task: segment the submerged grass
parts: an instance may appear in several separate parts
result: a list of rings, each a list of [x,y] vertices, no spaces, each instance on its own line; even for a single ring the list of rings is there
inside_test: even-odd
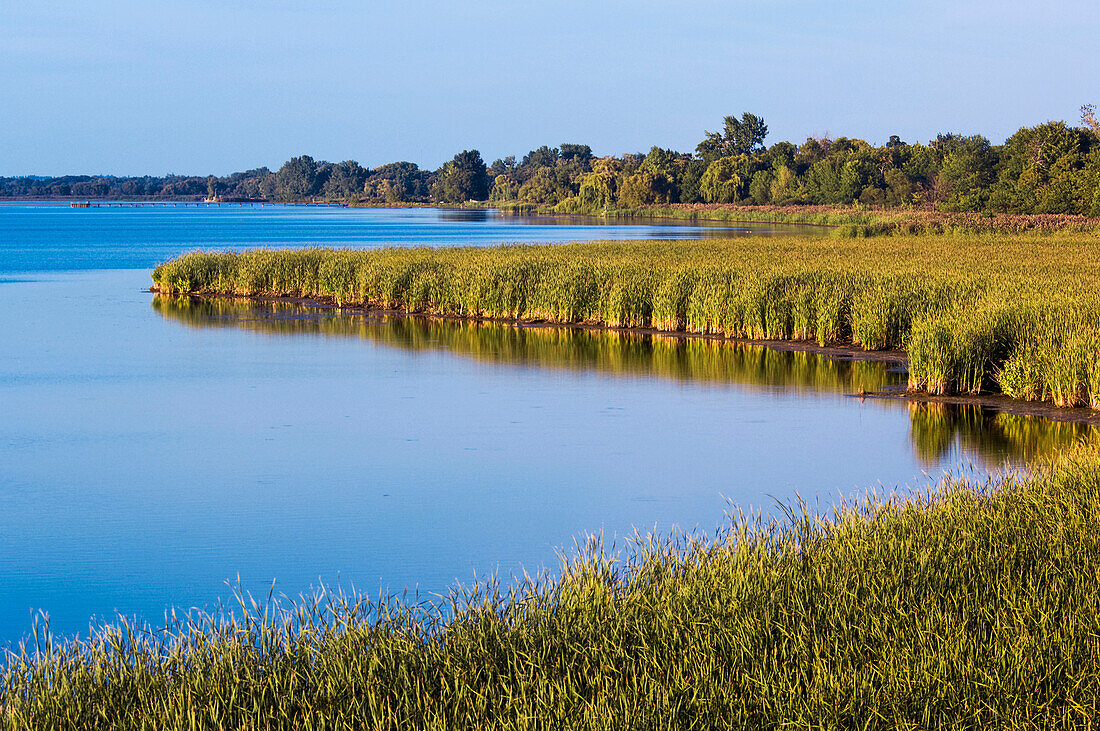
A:
[[[849,343],[869,349],[902,349],[909,352],[911,387],[936,394],[1002,392],[1015,398],[1052,401],[1060,406],[1100,406],[1100,237],[1094,233],[910,236],[846,240],[818,237],[748,238],[683,242],[599,242],[573,245],[438,249],[252,251],[245,253],[191,253],[155,268],[154,287],[167,294],[210,293],[320,298],[345,306],[363,306],[448,316],[648,328],[754,339],[808,339],[824,344]]]
[[[506,591],[491,583],[434,606],[330,596],[292,605],[256,604],[243,597],[234,617],[192,615],[157,633],[107,626],[87,640],[56,647],[48,639],[9,658],[0,678],[0,726],[13,729],[654,728],[1090,728],[1100,708],[1100,450],[1084,444],[1048,469],[1026,476],[1010,475],[985,484],[949,481],[930,494],[868,500],[819,518],[795,506],[781,522],[736,517],[716,537],[640,538],[624,553],[607,552],[594,540],[564,565],[559,577],[527,581]]]

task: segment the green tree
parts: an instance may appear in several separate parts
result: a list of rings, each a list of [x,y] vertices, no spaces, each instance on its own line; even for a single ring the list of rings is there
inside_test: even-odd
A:
[[[327,199],[348,199],[357,198],[362,191],[369,172],[354,160],[348,160],[331,166],[329,173],[322,187],[322,191]]]
[[[772,202],[771,192],[775,177],[771,170],[759,170],[753,174],[749,187],[749,195],[753,203],[759,205],[767,204]]]
[[[516,167],[516,161],[515,156],[509,155],[502,159],[497,159],[489,166],[488,171],[490,178],[494,180],[501,175],[509,175],[513,173]]]
[[[708,203],[737,203],[744,197],[744,190],[747,181],[745,176],[747,159],[746,155],[722,157],[710,163],[700,181],[700,192],[704,201]]]
[[[698,156],[709,162],[725,157],[743,154],[750,155],[763,150],[763,143],[769,130],[763,119],[745,111],[740,121],[732,116],[725,116],[724,121],[724,130],[720,132],[706,132],[705,139],[696,147]]]
[[[808,137],[806,141],[799,147],[795,160],[798,170],[803,173],[805,172],[816,163],[826,158],[832,142],[827,135],[819,139],[812,137]]]
[[[291,201],[311,198],[317,191],[317,172],[318,166],[312,157],[305,155],[292,158],[285,163],[275,175],[274,188],[274,196],[280,200]]]
[[[560,152],[558,148],[552,148],[544,145],[527,153],[517,167],[516,173],[520,181],[524,182],[542,168],[556,166],[560,157]]]
[[[518,200],[518,185],[506,174],[500,174],[495,177],[490,193],[489,200],[494,203],[500,203]]]
[[[364,193],[369,197],[376,198],[381,197],[391,203],[409,201],[423,201],[428,199],[430,195],[432,173],[422,170],[414,163],[402,161],[383,165],[370,172],[363,186]]]
[[[782,167],[788,167],[793,168],[798,151],[798,148],[790,142],[783,141],[773,145],[766,151],[765,160],[767,165],[775,171]]]
[[[885,204],[892,207],[902,207],[911,205],[914,201],[914,195],[916,191],[916,185],[900,168],[891,168],[884,173],[884,181],[886,185],[885,194]]]
[[[998,178],[993,194],[992,206],[998,209],[1024,213],[1084,213],[1091,210],[1092,202],[1086,198],[1084,185],[1088,179],[1087,164],[1091,150],[1098,144],[1091,132],[1081,128],[1070,127],[1064,122],[1050,122],[1031,128],[1023,128],[1007,140],[1002,152]]]
[[[591,212],[607,209],[613,205],[616,199],[616,182],[614,174],[607,170],[599,170],[588,173],[581,179],[578,196],[580,209]]]
[[[453,160],[447,163],[440,172],[436,187],[432,191],[437,201],[454,204],[472,200],[481,201],[487,199],[489,194],[489,181],[486,166],[479,151],[475,150],[465,150],[455,156]]]
[[[574,161],[586,164],[590,163],[593,158],[591,147],[583,144],[565,143],[560,144],[560,158],[565,161]]]
[[[958,135],[948,135],[937,138],[937,148],[942,156],[938,174],[936,189],[945,209],[957,211],[972,211],[983,210],[988,204],[991,184],[995,181],[996,154],[988,140],[980,135],[966,137]]]
[[[579,181],[574,181],[569,168],[562,166],[538,168],[534,174],[519,188],[519,199],[530,203],[552,205],[572,196],[577,192]]]
[[[702,202],[703,198],[701,190],[701,180],[708,166],[707,162],[703,160],[691,160],[686,163],[679,182],[679,202],[690,204]]]
[[[770,199],[774,204],[785,205],[798,202],[801,192],[797,174],[791,166],[783,165],[775,169],[770,191]]]
[[[621,182],[618,192],[618,200],[624,207],[633,208],[649,205],[669,203],[672,195],[672,186],[665,174],[643,169],[638,172],[624,177]]]
[[[841,177],[843,169],[843,161],[837,156],[820,160],[812,165],[807,171],[804,177],[803,194],[806,202],[812,204],[836,204],[842,202]]]
[[[664,149],[654,145],[641,163],[639,170],[654,174],[658,192],[658,196],[662,201],[671,203],[680,202],[680,183],[686,166],[691,156],[682,154],[670,149]]]

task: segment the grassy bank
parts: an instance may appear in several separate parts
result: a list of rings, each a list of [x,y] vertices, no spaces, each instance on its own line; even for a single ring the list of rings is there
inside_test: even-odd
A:
[[[0,725],[12,729],[385,728],[665,728],[669,727],[918,728],[1088,728],[1100,709],[1100,451],[1083,446],[1046,471],[982,485],[951,481],[927,496],[865,502],[820,519],[795,510],[781,523],[737,519],[716,537],[642,541],[615,557],[592,545],[564,566],[559,578],[533,581],[508,592],[485,586],[440,608],[340,599],[264,609],[244,600],[234,618],[193,617],[157,634],[107,627],[87,641],[8,658],[0,687]]]
[[[832,235],[848,238],[888,235],[943,234],[1015,234],[1029,232],[1054,233],[1091,233],[1100,230],[1100,218],[1059,214],[992,214],[976,212],[953,212],[918,209],[874,209],[846,206],[812,205],[784,206],[770,205],[694,204],[653,205],[635,208],[608,208],[593,212],[574,211],[567,208],[542,206],[528,203],[502,203],[499,208],[503,213],[524,214],[578,214],[627,219],[664,219],[688,221],[750,222],[827,226]]]
[[[1093,234],[902,236],[855,240],[814,237],[749,238],[679,242],[601,242],[573,245],[437,249],[390,249],[367,252],[322,250],[190,254],[157,267],[152,277],[157,290],[178,295],[195,292],[322,298],[336,303],[462,317],[531,320],[704,333],[763,340],[813,339],[823,344],[850,343],[870,350],[903,349],[910,355],[910,386],[936,394],[1002,392],[1019,399],[1052,401],[1063,406],[1100,405],[1100,239]]]

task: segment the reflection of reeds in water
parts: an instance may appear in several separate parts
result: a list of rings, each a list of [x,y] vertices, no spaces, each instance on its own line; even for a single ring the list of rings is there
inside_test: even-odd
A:
[[[938,394],[1002,392],[1015,398],[1050,401],[1060,406],[1091,405],[1100,409],[1100,276],[1100,239],[1094,235],[1058,233],[1047,236],[907,236],[850,242],[816,236],[664,242],[599,242],[561,246],[423,249],[252,251],[241,253],[191,253],[156,267],[152,276],[158,290],[177,294],[210,293],[324,298],[342,304],[438,315],[657,329],[761,340],[814,340],[821,344],[850,343],[870,350],[905,349],[910,357],[910,387]]]
[[[704,339],[651,336],[636,333],[571,328],[525,327],[497,323],[415,317],[348,314],[288,303],[219,298],[207,299],[155,295],[153,305],[164,317],[196,327],[235,327],[270,333],[358,337],[389,347],[418,351],[441,350],[486,362],[608,373],[619,376],[652,377],[694,382],[850,394],[875,391],[904,382],[904,375],[892,373],[883,362],[829,358],[813,353],[777,350],[757,345]],[[975,406],[910,403],[911,436],[916,454],[931,465],[946,457],[954,444],[995,468],[1007,459],[1017,461],[1050,455],[1091,431],[1087,425],[1052,422],[1044,418],[995,413]]]
[[[956,444],[964,451],[975,456],[989,467],[999,467],[1004,460],[1027,461],[1050,456],[1065,450],[1095,431],[1090,425],[1077,423],[1059,422],[1034,416],[1002,413],[968,404],[909,402],[912,443],[917,455],[923,461],[933,464],[943,459]]]
[[[600,372],[623,376],[655,377],[686,381],[803,389],[809,391],[847,393],[878,390],[902,382],[903,376],[891,372],[883,362],[827,358],[813,353],[776,350],[757,345],[698,338],[680,338],[627,332],[555,327],[522,327],[500,323],[416,317],[340,314],[294,304],[241,300],[184,298],[155,295],[154,306],[164,316],[196,327],[232,326],[272,333],[308,333],[360,337],[386,346],[412,350],[442,350],[488,362],[523,364],[541,367]]]

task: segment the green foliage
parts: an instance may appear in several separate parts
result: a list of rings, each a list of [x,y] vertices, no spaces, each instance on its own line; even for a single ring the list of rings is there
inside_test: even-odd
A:
[[[593,158],[593,154],[590,146],[584,144],[566,143],[560,144],[560,158],[567,162],[578,162],[584,164],[590,163]]]
[[[519,196],[519,188],[515,181],[506,174],[500,174],[494,179],[489,200],[494,203],[503,203],[517,200]]]
[[[1016,212],[1061,213],[1086,213],[1091,211],[1092,204],[1084,190],[1091,189],[1096,170],[1097,158],[1089,154],[1098,144],[1095,134],[1082,129],[1069,127],[1063,122],[1050,122],[1036,127],[1021,129],[1006,142],[1002,154],[1003,160],[993,198],[993,205],[996,209]]]
[[[293,157],[283,165],[275,175],[274,197],[279,200],[289,201],[312,198],[318,191],[318,165],[310,156]]]
[[[735,157],[725,157],[719,158],[710,163],[701,177],[699,185],[699,191],[703,200],[708,203],[735,203],[741,201],[747,181],[743,175],[746,170],[748,159],[745,155]]]
[[[362,193],[369,172],[355,161],[349,160],[329,166],[322,189],[323,194],[327,199],[352,200],[357,200]]]
[[[382,199],[389,203],[427,200],[429,196],[432,176],[428,171],[420,170],[415,163],[402,161],[383,165],[370,172],[363,185],[364,195],[369,199]]]
[[[454,204],[469,201],[483,201],[489,197],[489,182],[487,168],[478,150],[465,150],[455,156],[453,160],[444,166],[432,190],[433,198],[439,202]]]
[[[701,187],[701,180],[708,166],[704,160],[690,160],[684,166],[683,174],[679,182],[679,199],[681,203],[690,204],[703,202]]]
[[[938,138],[936,149],[942,156],[939,168],[936,190],[945,210],[977,211],[986,209],[990,196],[990,187],[994,181],[997,155],[986,138],[980,136],[962,137],[955,134]]]
[[[671,202],[674,195],[671,182],[664,173],[647,170],[625,176],[621,181],[618,190],[618,201],[622,207],[633,208],[658,204],[667,204]]]
[[[767,136],[768,128],[763,119],[746,111],[739,120],[732,116],[725,116],[724,121],[724,130],[720,132],[707,132],[705,138],[697,147],[699,157],[709,162],[728,156],[751,155],[762,150],[764,140]]]
[[[544,167],[554,167],[559,159],[560,153],[559,148],[552,148],[545,145],[531,151],[524,156],[520,167],[532,171]]]
[[[749,196],[754,204],[766,204],[772,202],[772,188],[775,182],[775,177],[771,170],[759,170],[753,174],[749,187]]]
[[[578,203],[581,209],[587,211],[597,211],[604,210],[612,206],[616,199],[616,180],[614,174],[606,171],[594,171],[585,175],[581,180],[578,194],[579,198]]]

